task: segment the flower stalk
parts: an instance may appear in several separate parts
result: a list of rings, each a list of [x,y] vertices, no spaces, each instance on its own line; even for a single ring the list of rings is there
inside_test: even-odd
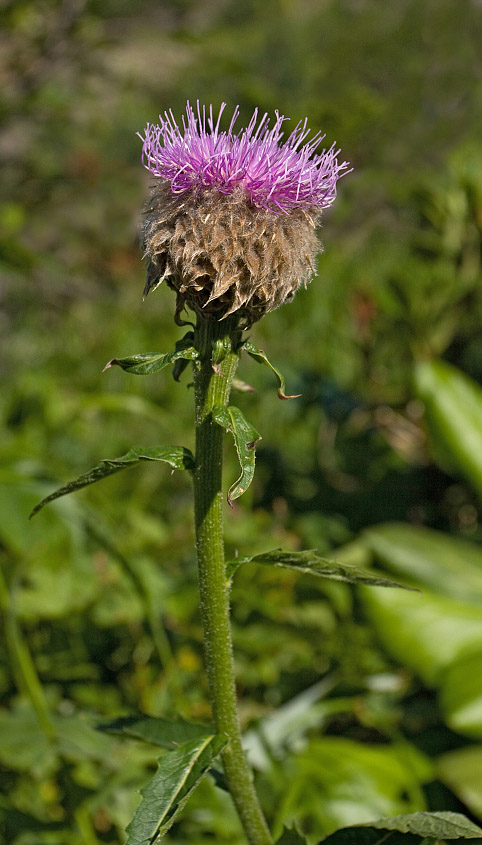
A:
[[[222,754],[222,761],[229,789],[250,845],[270,845],[272,840],[255,791],[251,772],[242,749],[241,732],[237,708],[229,602],[229,585],[225,570],[222,509],[223,505],[222,480],[223,430],[212,418],[213,407],[227,407],[232,382],[239,359],[240,337],[237,317],[219,321],[198,316],[194,344],[199,353],[199,358],[194,364],[196,447],[195,451],[194,490],[196,542],[206,663],[215,730],[228,737],[228,743]]]

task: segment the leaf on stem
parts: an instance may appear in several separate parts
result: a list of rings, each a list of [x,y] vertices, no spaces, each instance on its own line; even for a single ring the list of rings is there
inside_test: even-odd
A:
[[[108,362],[104,368],[103,372],[115,365],[120,366],[123,370],[132,374],[143,375],[148,375],[155,373],[176,362],[181,359],[184,361],[192,361],[197,359],[198,353],[192,344],[192,333],[188,333],[186,337],[176,343],[176,349],[166,354],[154,353],[144,353],[119,359],[115,358]],[[178,367],[175,372],[175,377],[178,381],[180,374]]]
[[[401,845],[415,841],[417,837],[434,841],[442,840],[475,839],[482,837],[482,829],[461,814],[447,811],[440,812],[420,812],[381,819],[366,824],[344,828],[335,832],[323,840],[323,845],[377,845],[382,842],[388,845]]]
[[[280,399],[285,400],[299,398],[302,394],[290,395],[286,395],[285,390],[285,381],[283,376],[273,365],[269,360],[263,350],[258,349],[252,342],[246,341],[243,345],[243,349],[245,349],[251,357],[259,362],[264,364],[269,367],[276,377],[278,382],[278,395]]]
[[[201,739],[184,744],[160,758],[157,772],[151,780],[141,791],[142,799],[132,821],[127,828],[128,837],[127,845],[153,845],[167,833],[193,792],[207,772],[212,761],[219,753],[226,743],[226,738],[221,735],[209,735]]]
[[[172,749],[184,743],[206,739],[212,735],[208,726],[188,722],[180,718],[172,721],[160,718],[144,716],[121,717],[109,723],[98,726],[101,731],[111,734],[121,735],[144,741],[163,748]]]
[[[246,420],[240,409],[234,406],[225,407],[217,406],[212,410],[212,417],[221,427],[230,432],[233,436],[241,468],[241,475],[228,491],[227,499],[229,504],[243,494],[250,485],[254,475],[255,467],[255,448],[261,437],[254,427]]]
[[[330,560],[321,557],[313,550],[294,552],[277,549],[272,551],[256,555],[245,556],[227,561],[226,566],[226,575],[231,579],[238,567],[244,563],[251,562],[278,567],[292,569],[304,574],[309,574],[335,581],[341,581],[353,584],[363,584],[371,586],[394,587],[410,590],[414,589],[396,581],[384,577],[376,573],[372,573],[359,567]]]
[[[183,469],[192,470],[194,466],[194,458],[190,450],[182,447],[157,447],[144,449],[140,447],[131,448],[125,455],[118,458],[101,460],[96,466],[76,479],[59,488],[39,502],[30,514],[30,518],[43,508],[48,503],[58,498],[83,488],[119,471],[133,466],[143,461],[159,461],[167,463],[175,469]]]

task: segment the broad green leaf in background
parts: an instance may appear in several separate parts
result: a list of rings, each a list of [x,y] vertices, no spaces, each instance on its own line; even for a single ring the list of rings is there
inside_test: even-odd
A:
[[[169,752],[159,760],[158,770],[152,779],[141,791],[142,799],[132,821],[127,828],[128,836],[127,845],[152,845],[165,835],[188,800],[193,791],[207,772],[212,761],[219,753],[226,743],[226,738],[220,735],[208,735],[207,737],[183,744],[173,751]]]
[[[387,836],[387,832],[395,832],[435,841],[440,840],[475,839],[482,837],[482,829],[461,814],[450,812],[431,812],[425,811],[412,814],[401,815],[390,818],[383,818],[357,827],[345,828],[336,832],[323,841],[330,845],[359,845],[359,843],[369,843],[374,844],[380,842],[398,843],[399,837]],[[383,831],[384,835],[377,834],[368,836],[362,834],[367,830],[375,832]],[[404,837],[400,841],[413,841]]]
[[[363,532],[360,539],[380,563],[392,573],[408,579],[417,586],[425,587],[451,598],[482,605],[482,549],[473,543],[433,530],[401,523],[389,523],[368,528]]]
[[[264,351],[259,349],[250,341],[246,341],[242,348],[249,353],[252,358],[260,363],[264,363],[274,374],[278,382],[278,394],[279,398],[284,400],[298,398],[302,395],[301,394],[293,395],[286,395],[285,390],[285,381],[283,376],[273,365],[269,360]]]
[[[324,736],[310,741],[301,752],[283,760],[273,771],[273,789],[283,789],[282,795],[276,797],[274,835],[280,835],[283,828],[295,824],[297,829],[312,845],[341,826],[370,823],[371,819],[424,810],[426,806],[421,786],[433,779],[433,767],[431,761],[407,743],[375,746],[340,737]]]
[[[459,472],[472,484],[480,496],[482,496],[482,388],[465,374],[442,360],[422,361],[416,365],[414,373],[415,388],[425,407],[430,436],[434,449],[435,459],[451,471]]]
[[[482,820],[482,744],[458,749],[444,754],[436,759],[436,769],[438,777],[445,785],[455,793],[458,797],[470,810],[475,815]]]
[[[380,591],[360,586],[360,592],[367,616],[387,652],[416,673],[429,685],[438,683],[441,672],[468,649],[475,650],[482,647],[482,614],[480,608],[468,603],[453,600],[424,591],[423,595],[410,594],[404,591]]]
[[[198,741],[206,738],[212,735],[210,730],[206,726],[188,722],[180,718],[175,721],[170,721],[159,718],[141,716],[120,718],[112,722],[99,726],[102,731],[114,734],[119,734],[145,741],[164,748],[170,749],[187,742]]]
[[[453,730],[473,738],[482,739],[482,648],[465,654],[461,654],[447,669],[443,674],[441,679],[440,700],[446,723]]]
[[[302,574],[308,574],[331,580],[357,584],[394,588],[400,588],[412,591],[413,588],[355,566],[341,563],[335,560],[328,560],[319,556],[315,550],[310,550],[295,552],[278,549],[269,552],[230,560],[226,563],[228,577],[232,576],[239,566],[245,563],[252,562],[265,565],[295,570]]]
[[[241,411],[235,406],[224,407],[218,406],[212,410],[212,417],[221,427],[230,432],[233,436],[241,468],[241,474],[237,481],[230,487],[227,498],[230,504],[245,492],[253,479],[255,468],[255,448],[261,437],[254,427],[247,421]]]
[[[180,359],[190,361],[196,360],[198,356],[198,352],[192,345],[184,346],[180,342],[176,345],[176,349],[169,353],[164,354],[158,353],[144,353],[118,359],[114,358],[105,365],[104,371],[114,366],[118,366],[128,373],[140,375],[149,375],[157,372],[174,363]]]
[[[154,447],[148,448],[136,447],[131,449],[124,455],[116,459],[103,459],[91,470],[58,489],[48,496],[41,500],[31,512],[30,517],[34,515],[50,502],[60,497],[81,489],[121,470],[134,466],[143,461],[158,461],[167,463],[175,469],[185,469],[192,470],[194,463],[194,457],[188,449],[181,447]]]

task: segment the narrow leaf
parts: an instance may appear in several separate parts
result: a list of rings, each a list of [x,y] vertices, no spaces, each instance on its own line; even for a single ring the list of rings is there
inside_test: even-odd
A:
[[[101,731],[113,734],[119,734],[141,740],[166,749],[172,749],[184,743],[205,739],[212,735],[208,726],[188,722],[180,718],[174,721],[170,721],[153,717],[141,716],[139,717],[126,717],[98,726]]]
[[[283,376],[274,366],[269,360],[263,350],[258,349],[252,342],[246,341],[243,345],[243,347],[248,353],[252,357],[260,363],[264,363],[274,374],[278,382],[278,394],[279,398],[285,400],[299,398],[302,394],[292,395],[286,395],[285,390],[285,381]]]
[[[323,845],[355,845],[355,843],[369,841],[374,844],[383,840],[375,835],[369,839],[363,835],[364,831],[389,831],[408,835],[407,840],[414,836],[436,840],[475,839],[482,837],[482,829],[469,820],[462,814],[445,811],[439,812],[430,812],[426,811],[386,818],[365,824],[340,829],[323,840]],[[384,836],[383,842],[399,842],[399,837]]]
[[[304,574],[309,574],[332,580],[356,584],[413,590],[414,589],[393,580],[361,568],[320,557],[315,550],[297,552],[285,551],[279,549],[257,555],[243,557],[227,561],[226,566],[226,575],[230,579],[238,567],[244,563],[251,562],[278,567],[292,569]]]
[[[174,363],[179,359],[190,361],[195,360],[198,356],[197,350],[192,346],[184,346],[181,342],[176,345],[176,349],[166,354],[154,353],[144,353],[119,359],[115,358],[108,362],[104,368],[103,372],[115,365],[120,366],[123,370],[132,374],[143,375],[149,375],[157,372]]]
[[[218,406],[213,409],[212,415],[214,420],[227,431],[232,433],[241,468],[241,474],[237,481],[230,487],[227,498],[229,504],[243,494],[250,485],[254,475],[255,465],[255,448],[261,437],[254,427],[247,421],[241,411],[236,406],[224,407]]]
[[[226,743],[226,738],[219,735],[210,735],[201,740],[183,744],[173,751],[169,752],[159,760],[158,769],[151,781],[141,790],[142,800],[127,830],[128,836],[127,845],[152,845],[165,835],[188,800],[192,793],[208,770],[211,763]]]
[[[194,457],[188,449],[181,447],[163,447],[148,448],[136,447],[131,449],[124,455],[116,459],[108,459],[102,460],[93,468],[76,479],[59,488],[36,505],[31,513],[30,518],[43,508],[48,503],[60,497],[81,489],[119,471],[133,466],[143,461],[157,461],[166,462],[175,469],[192,469],[194,465]]]

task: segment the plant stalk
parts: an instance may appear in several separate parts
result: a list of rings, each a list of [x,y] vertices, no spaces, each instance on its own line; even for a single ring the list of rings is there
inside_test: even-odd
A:
[[[225,572],[222,508],[223,504],[222,482],[223,430],[211,417],[214,406],[226,406],[239,357],[240,334],[235,317],[219,321],[199,317],[195,332],[195,346],[199,353],[199,359],[193,364],[196,411],[196,439],[194,480],[195,526],[206,665],[215,727],[216,731],[228,737],[228,743],[222,753],[222,761],[230,792],[250,845],[271,845],[272,840],[255,791],[251,772],[242,748],[240,724],[237,709],[229,602],[229,584]]]

